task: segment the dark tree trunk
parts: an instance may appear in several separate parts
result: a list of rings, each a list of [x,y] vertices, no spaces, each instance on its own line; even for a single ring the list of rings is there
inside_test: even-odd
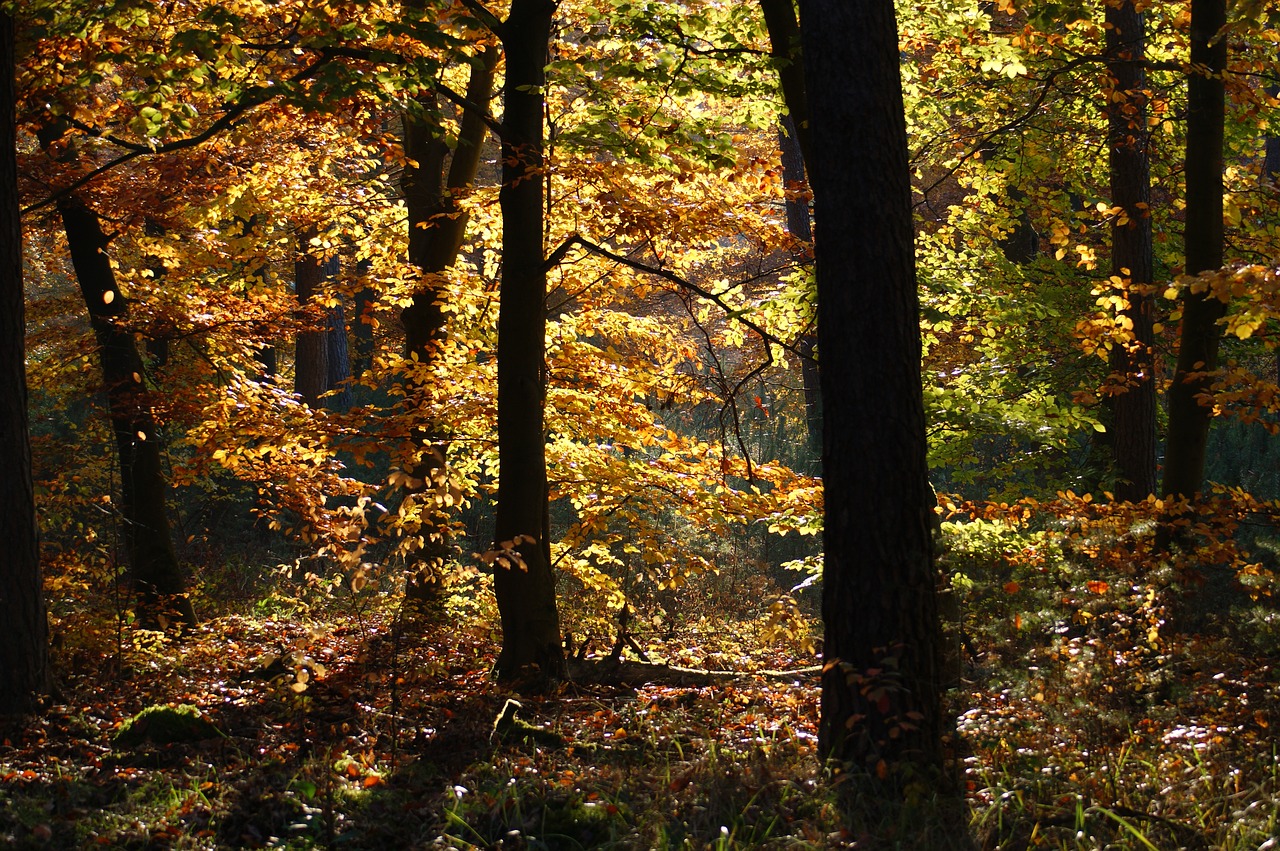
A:
[[[344,307],[340,304],[329,309],[326,342],[327,386],[330,391],[337,391],[325,399],[329,408],[336,411],[347,411],[352,405],[350,384],[351,372],[351,365]]]
[[[510,13],[500,32],[506,58],[500,203],[503,220],[503,247],[497,355],[498,365],[498,405],[499,475],[496,534],[499,546],[513,546],[524,564],[500,566],[495,570],[495,590],[503,627],[503,643],[496,669],[500,679],[561,677],[564,665],[547,529],[549,520],[544,428],[545,375],[544,354],[546,279],[543,239],[544,180],[543,173],[543,91],[552,17],[557,5],[551,0],[513,0]]]
[[[811,168],[811,141],[810,113],[805,81],[805,69],[802,57],[802,42],[799,22],[796,15],[794,0],[759,0],[762,10],[771,44],[771,52],[779,78],[779,83],[805,167]]]
[[[168,487],[162,468],[160,441],[143,386],[144,366],[132,332],[123,325],[128,310],[116,284],[107,251],[108,243],[97,215],[72,194],[58,200],[73,265],[97,341],[109,410],[119,459],[121,482],[122,535],[142,608],[142,623],[153,626],[164,611],[175,611],[183,621],[194,623],[194,616],[173,544],[165,504]]]
[[[323,394],[329,389],[328,337],[327,326],[323,329],[316,329],[299,332],[295,341],[294,390],[312,408],[321,407]],[[324,274],[322,261],[309,252],[309,239],[314,236],[314,231],[307,231],[300,240],[299,255],[295,261],[295,283],[296,297],[299,304],[305,306],[319,293]]]
[[[259,365],[261,372],[262,380],[273,381],[278,377],[278,360],[277,349],[273,346],[269,345],[265,345],[257,350],[255,357]]]
[[[345,315],[344,305],[340,302],[328,309],[326,336],[326,389],[331,394],[325,397],[326,406],[333,411],[347,411],[352,405],[350,382],[352,370]],[[326,279],[331,280],[340,274],[340,260],[335,254],[321,266]]]
[[[932,553],[921,372],[921,349],[905,120],[899,73],[898,37],[892,0],[802,0],[801,11],[807,89],[812,116],[811,182],[815,198],[819,323],[824,407],[825,559],[823,608],[826,664],[822,680],[819,753],[879,773],[883,763],[940,766],[942,725],[936,581]]]
[[[809,332],[802,336],[798,344],[809,447],[814,456],[820,457],[822,449],[822,411],[818,364],[816,358],[816,334]],[[789,191],[804,187],[806,179],[805,163],[792,116],[783,117],[779,135],[784,182]],[[785,206],[788,231],[795,238],[805,243],[812,243],[812,229],[808,202],[801,198],[792,197],[787,200]],[[802,262],[812,257],[811,247],[796,259]]]
[[[440,276],[454,265],[464,240],[469,217],[458,201],[475,181],[487,128],[482,116],[471,109],[464,109],[451,160],[443,129],[436,121],[404,115],[404,152],[412,164],[405,166],[401,183],[409,220],[409,259],[424,275],[410,305],[400,313],[406,339],[406,354],[424,364],[432,363],[445,333],[445,314],[441,306]],[[449,552],[445,528],[424,518],[424,545],[409,568],[411,577],[410,594],[419,600],[434,597],[433,582]],[[446,462],[449,442],[436,423],[418,423],[412,444],[429,448],[412,463],[412,477],[423,482],[423,490],[447,488]],[[471,69],[467,90],[468,102],[482,107],[491,100],[499,53],[493,46],[480,53]],[[425,387],[417,387],[416,394],[427,392]]]
[[[1146,290],[1153,281],[1153,259],[1146,91],[1144,17],[1129,0],[1118,6],[1106,5],[1108,70],[1114,82],[1113,95],[1108,104],[1108,124],[1112,205],[1121,209],[1127,221],[1116,220],[1112,228],[1112,274],[1128,281],[1128,307],[1120,314],[1131,322],[1131,341],[1112,348],[1109,361],[1113,379],[1128,389],[1107,399],[1112,414],[1109,442],[1119,479],[1114,492],[1119,500],[1140,501],[1155,492],[1157,486],[1156,391],[1154,379],[1154,298]]]
[[[0,252],[0,390],[0,514],[0,540],[5,544],[0,560],[0,623],[6,624],[4,639],[0,643],[0,716],[34,711],[48,686],[47,649],[47,623],[39,562],[30,453],[25,366],[25,326],[21,231],[18,200],[16,150],[14,21],[8,14],[0,11]]]
[[[358,379],[372,368],[375,349],[375,341],[374,330],[376,322],[374,314],[377,308],[376,290],[366,287],[355,292],[355,307],[351,331],[353,345],[352,358],[352,372]],[[361,261],[357,268],[358,274],[363,275],[367,273],[368,265],[367,261]]]
[[[1191,275],[1220,268],[1223,263],[1223,159],[1225,104],[1223,75],[1227,59],[1227,38],[1215,39],[1226,22],[1226,0],[1191,0],[1191,72],[1188,82],[1188,117],[1185,175],[1186,184],[1185,271]],[[1226,303],[1208,293],[1195,294],[1188,290],[1183,293],[1183,310],[1177,366],[1168,397],[1169,424],[1166,444],[1163,495],[1193,498],[1201,489],[1211,412],[1197,397],[1209,390],[1210,380],[1203,374],[1216,368],[1220,335],[1218,320],[1225,314]]]

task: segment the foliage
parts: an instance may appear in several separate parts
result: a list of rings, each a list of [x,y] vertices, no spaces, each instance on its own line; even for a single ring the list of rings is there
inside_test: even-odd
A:
[[[497,286],[502,266],[496,144],[487,141],[477,185],[457,198],[471,223],[457,263],[429,281],[407,261],[402,116],[420,118],[457,146],[466,68],[494,38],[477,3],[33,1],[13,7],[25,51],[18,82],[32,442],[46,588],[66,700],[4,738],[0,838],[15,846],[484,846],[525,841],[570,847],[823,847],[897,842],[918,826],[956,837],[954,804],[921,792],[886,807],[869,787],[815,781],[816,686],[804,678],[624,692],[582,685],[530,706],[532,722],[564,739],[562,749],[490,740],[485,726],[505,699],[486,678],[497,621],[490,588],[503,542],[494,541]],[[1122,315],[1133,283],[1106,274],[1113,209],[1107,184],[1103,6],[930,0],[900,8],[902,70],[912,142],[930,461],[945,510],[939,564],[960,602],[955,767],[979,845],[1256,848],[1276,834],[1277,781],[1268,738],[1275,712],[1276,473],[1277,203],[1263,148],[1277,134],[1273,23],[1244,3],[1229,26],[1227,220],[1231,265],[1195,278],[1181,277],[1187,3],[1147,7],[1159,392],[1166,392],[1182,291],[1211,292],[1228,305],[1222,363],[1204,400],[1216,414],[1207,498],[1191,505],[1110,500],[1102,402],[1130,378],[1109,374],[1108,351],[1132,341]],[[822,484],[808,443],[798,342],[813,332],[814,285],[807,250],[785,228],[783,204],[808,192],[782,183],[775,69],[754,3],[561,3],[547,90],[547,444],[558,589],[575,652],[602,657],[627,633],[656,662],[761,672],[810,662],[821,560]],[[131,331],[146,349],[145,400],[161,424],[177,545],[206,625],[180,641],[133,630],[119,531],[119,482],[89,325],[49,202],[71,187],[104,221]],[[373,334],[370,368],[352,379],[352,408],[308,407],[293,391],[293,337],[325,327],[340,306],[351,338]],[[147,706],[197,706],[227,738],[110,753],[111,733]],[[437,574],[440,622],[417,623],[401,607],[402,569],[442,526],[453,544]],[[399,313],[427,283],[436,289],[448,326],[431,362],[405,356]],[[310,304],[298,303],[293,264],[306,255],[335,266]],[[445,476],[414,480],[425,426],[449,442]],[[75,167],[41,150],[35,132],[65,121]],[[1179,549],[1157,552],[1158,523],[1183,530]]]

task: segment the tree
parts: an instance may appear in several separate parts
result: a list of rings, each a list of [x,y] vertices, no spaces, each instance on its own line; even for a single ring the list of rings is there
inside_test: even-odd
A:
[[[1223,262],[1224,218],[1223,166],[1224,162],[1225,92],[1223,76],[1226,69],[1228,39],[1219,36],[1226,23],[1226,0],[1191,0],[1190,69],[1187,87],[1187,121],[1186,166],[1185,273],[1192,276],[1221,268]],[[1211,388],[1211,373],[1216,367],[1221,331],[1217,322],[1225,313],[1227,303],[1210,289],[1184,289],[1177,365],[1168,396],[1169,418],[1162,489],[1165,496],[1193,498],[1201,488],[1204,472],[1206,447],[1212,412],[1199,398]]]
[[[128,306],[117,284],[108,251],[109,243],[98,215],[75,193],[60,194],[56,203],[64,228],[71,260],[95,337],[119,464],[120,484],[120,530],[142,611],[143,623],[154,625],[172,609],[186,623],[194,623],[195,617],[173,544],[165,501],[169,489],[162,466],[159,431],[146,396],[144,380],[146,371],[131,329],[126,325]],[[54,123],[40,130],[41,143],[49,150],[63,149],[58,158],[68,162],[74,159],[74,147],[60,140],[64,127]]]
[[[425,371],[434,363],[447,325],[440,278],[454,265],[463,244],[469,216],[459,201],[476,180],[486,129],[483,111],[491,99],[499,54],[496,45],[488,45],[473,58],[466,93],[467,107],[463,108],[458,135],[451,145],[437,115],[431,116],[438,106],[434,98],[418,105],[424,114],[403,114],[403,144],[406,160],[400,183],[408,216],[408,259],[421,272],[421,281],[400,317],[405,331],[405,354]],[[445,465],[449,448],[440,423],[418,423],[414,427],[412,445],[421,455],[413,459],[411,475],[429,493],[447,493],[450,489]],[[447,555],[444,524],[430,523],[421,546],[410,554],[411,591],[418,595],[426,594]],[[418,395],[431,391],[418,382],[410,391]],[[431,514],[430,504],[422,510]]]
[[[1114,386],[1107,400],[1113,415],[1108,439],[1119,480],[1114,491],[1118,499],[1135,501],[1144,499],[1156,490],[1156,400],[1154,346],[1153,256],[1146,92],[1144,17],[1131,0],[1106,4],[1108,70],[1112,80],[1107,105],[1111,200],[1113,210],[1111,272],[1126,305],[1119,314],[1128,332],[1114,342],[1108,357]]]
[[[47,686],[47,626],[38,551],[28,426],[21,226],[18,204],[14,77],[15,61],[13,17],[0,10],[0,200],[0,331],[0,445],[0,524],[0,540],[4,541],[5,554],[0,557],[0,621],[6,624],[6,638],[0,645],[0,715],[33,711]]]
[[[821,754],[881,774],[894,763],[941,764],[937,601],[930,535],[930,504],[920,366],[921,344],[913,251],[910,178],[895,15],[891,0],[853,4],[837,0],[802,0],[801,27],[813,146],[811,177],[815,200],[819,333],[824,411],[825,557],[823,603],[825,640],[819,747]]]
[[[325,322],[324,327],[298,332],[295,342],[295,392],[312,408],[320,407],[325,393],[330,389],[329,376],[328,313],[327,308],[324,312]],[[311,251],[309,242],[315,235],[315,230],[307,230],[299,241],[298,254],[294,264],[294,275],[297,300],[301,306],[306,307],[322,296],[320,289],[324,279],[323,261]]]
[[[547,273],[543,239],[544,183],[544,86],[552,15],[558,5],[550,0],[513,0],[509,15],[498,30],[505,54],[501,205],[503,224],[503,252],[497,344],[499,473],[496,536],[499,547],[511,550],[495,571],[494,586],[502,621],[503,645],[496,665],[499,678],[510,679],[531,673],[558,678],[564,665],[551,554],[544,418],[546,389],[545,344]]]

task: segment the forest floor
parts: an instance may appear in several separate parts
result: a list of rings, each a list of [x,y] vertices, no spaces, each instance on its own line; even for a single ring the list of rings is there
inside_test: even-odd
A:
[[[1024,584],[973,597],[963,679],[947,700],[958,721],[953,743],[962,827],[947,818],[948,805],[918,783],[893,807],[859,807],[857,793],[822,775],[816,757],[817,677],[752,677],[751,671],[807,666],[815,661],[749,640],[758,624],[691,619],[667,642],[649,641],[650,652],[677,664],[744,671],[745,677],[702,685],[618,687],[570,683],[550,696],[520,696],[522,725],[493,729],[510,696],[489,677],[498,638],[491,627],[456,621],[399,620],[392,611],[299,609],[212,617],[178,640],[83,615],[60,618],[54,644],[60,694],[42,715],[4,729],[0,743],[0,846],[18,848],[551,848],[1250,848],[1280,848],[1279,673],[1273,667],[1280,629],[1271,609],[1243,606],[1194,630],[1170,634],[1159,594],[1138,584],[1121,588],[1096,581],[1077,590],[1052,585],[1038,598]],[[188,738],[141,724],[121,737],[126,721],[149,706],[194,706],[212,726]]]

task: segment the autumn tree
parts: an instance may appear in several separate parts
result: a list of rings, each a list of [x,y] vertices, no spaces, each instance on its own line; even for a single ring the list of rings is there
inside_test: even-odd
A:
[[[168,610],[176,611],[182,620],[193,624],[195,617],[173,543],[166,503],[169,486],[163,470],[159,430],[146,397],[145,377],[147,372],[128,321],[128,305],[116,281],[109,252],[110,242],[102,227],[99,215],[75,192],[62,192],[55,203],[63,224],[71,260],[97,344],[103,383],[115,442],[120,480],[120,530],[146,623],[158,624]],[[66,126],[56,121],[40,130],[41,143],[58,159],[71,164],[77,155],[73,143],[63,138]]]
[[[820,753],[884,775],[885,766],[902,763],[940,765],[942,724],[939,689],[936,586],[929,522],[930,506],[920,368],[921,345],[913,250],[910,180],[895,12],[891,2],[849,4],[833,0],[803,0],[801,10],[804,62],[813,138],[812,182],[815,199],[819,340],[824,411],[825,556],[823,606],[825,636]]]
[[[507,18],[498,29],[505,55],[501,206],[503,222],[503,258],[497,347],[499,472],[496,536],[499,547],[511,550],[494,574],[494,587],[502,619],[503,645],[497,664],[498,675],[509,680],[535,670],[542,676],[559,677],[564,663],[551,554],[544,420],[546,381],[544,362],[547,272],[543,241],[544,183],[544,87],[552,18],[557,6],[552,0],[514,0]]]
[[[447,296],[440,282],[454,264],[463,245],[470,216],[461,202],[476,180],[487,130],[487,110],[493,89],[500,52],[496,45],[485,45],[472,59],[457,133],[451,139],[440,119],[440,95],[424,96],[402,116],[405,164],[399,180],[407,215],[408,260],[422,276],[400,318],[405,332],[405,354],[416,374],[426,374],[437,361],[437,351],[445,333],[447,316],[442,302]],[[427,422],[414,424],[412,439],[415,454],[410,470],[413,482],[421,482],[427,504],[419,510],[434,515],[431,506],[443,507],[443,496],[450,492],[446,461],[449,450],[444,423]],[[428,520],[421,545],[409,554],[412,593],[423,595],[439,575],[448,553],[446,525]],[[410,394],[431,393],[431,388],[412,378]]]
[[[0,715],[32,711],[47,686],[47,626],[38,550],[28,425],[21,225],[18,204],[14,75],[15,65],[15,21],[6,11],[0,11],[0,228],[0,399],[0,481],[6,483],[0,491],[0,540],[4,540],[5,552],[0,558],[0,618],[8,629],[0,650]]]
[[[1108,439],[1118,477],[1115,494],[1121,500],[1140,501],[1156,491],[1156,385],[1154,295],[1150,177],[1144,16],[1131,0],[1106,5],[1107,70],[1112,82],[1108,93],[1107,110],[1111,202],[1114,212],[1111,233],[1111,281],[1119,288],[1123,306],[1119,313],[1128,332],[1113,344],[1109,356],[1113,386],[1107,399],[1112,415]]]
[[[1228,41],[1221,32],[1227,21],[1225,0],[1191,0],[1190,67],[1187,84],[1186,205],[1184,240],[1186,275],[1194,275],[1219,269],[1223,265],[1224,205],[1223,179],[1225,116],[1225,87]],[[1212,410],[1201,401],[1211,387],[1211,372],[1216,368],[1221,330],[1217,322],[1225,315],[1226,302],[1210,289],[1191,287],[1183,291],[1177,364],[1168,396],[1169,418],[1162,489],[1165,496],[1193,498],[1201,489]]]

